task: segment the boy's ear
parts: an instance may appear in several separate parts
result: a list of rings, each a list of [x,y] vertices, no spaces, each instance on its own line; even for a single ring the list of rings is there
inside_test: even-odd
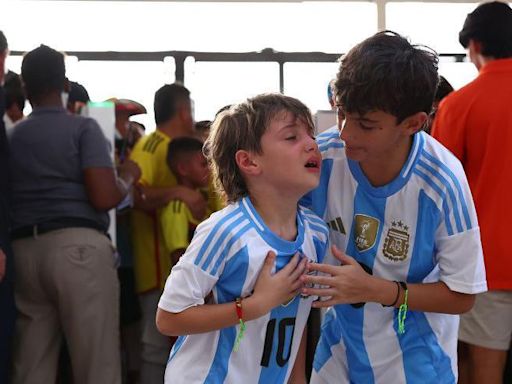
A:
[[[402,122],[406,135],[410,136],[421,130],[427,120],[428,116],[425,112],[417,112],[417,113],[408,117]]]
[[[256,175],[260,172],[260,168],[255,160],[251,152],[244,150],[238,150],[235,155],[235,159],[238,166],[240,170],[243,174],[252,175]]]

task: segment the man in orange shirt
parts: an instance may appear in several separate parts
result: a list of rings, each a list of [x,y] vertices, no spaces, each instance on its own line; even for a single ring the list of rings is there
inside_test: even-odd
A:
[[[512,9],[505,3],[493,2],[480,5],[467,17],[458,40],[469,51],[469,57],[479,71],[478,77],[466,86],[448,96],[441,104],[434,121],[433,135],[460,159],[465,169],[474,199],[480,225],[489,292],[478,295],[473,310],[462,316],[459,334],[459,357],[460,383],[503,384],[503,374],[512,333],[512,253],[509,242],[509,220],[512,216],[512,206],[509,202],[512,185],[512,76]]]

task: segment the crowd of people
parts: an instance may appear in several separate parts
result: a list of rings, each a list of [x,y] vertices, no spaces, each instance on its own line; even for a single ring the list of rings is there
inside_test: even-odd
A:
[[[148,134],[130,116],[146,112],[145,107],[131,100],[114,98],[116,129],[112,148],[96,120],[79,114],[90,98],[84,86],[67,80],[63,54],[43,44],[24,55],[20,76],[4,70],[8,41],[0,31],[0,111],[4,118],[0,123],[0,383],[26,384],[39,383],[292,383],[422,383],[501,384],[507,381],[505,368],[512,338],[512,277],[507,245],[508,192],[512,185],[511,152],[505,149],[512,137],[512,9],[504,2],[479,4],[465,21],[458,39],[479,71],[477,79],[456,91],[438,73],[438,55],[426,46],[414,45],[398,33],[383,31],[363,40],[342,57],[328,96],[337,115],[337,125],[316,136],[313,115],[300,100],[277,93],[262,94],[220,109],[212,121],[194,122],[191,94],[182,83],[166,84],[156,91],[154,101],[156,130]],[[307,331],[311,308],[325,308],[317,346]],[[116,239],[109,236],[109,213],[116,211]],[[33,106],[29,116],[22,116],[25,99]],[[311,367],[307,362],[307,354],[315,355]]]

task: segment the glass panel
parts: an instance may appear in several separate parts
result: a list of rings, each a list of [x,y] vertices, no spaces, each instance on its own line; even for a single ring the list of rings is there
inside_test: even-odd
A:
[[[475,66],[470,62],[459,63],[451,62],[447,62],[441,61],[439,67],[439,74],[445,77],[448,81],[454,88],[456,90],[460,88],[476,78],[478,72]]]
[[[213,120],[217,111],[226,105],[239,102],[263,92],[279,92],[279,67],[277,63],[271,62],[196,62],[190,57],[185,62],[185,84],[190,91],[195,103],[195,117],[196,121],[205,120]]]
[[[132,119],[145,125],[147,133],[155,130],[153,107],[154,95],[157,89],[165,84],[174,82],[174,60],[170,59],[165,62],[130,62],[108,61],[79,61],[68,73],[69,78],[82,84],[87,90],[92,101],[103,101],[112,97],[132,99],[144,105],[148,113],[144,115],[136,115]]]
[[[285,63],[284,68],[285,94],[298,98],[310,108],[312,113],[316,113],[317,110],[330,110],[330,106],[327,92],[329,83],[336,75],[339,65],[338,63]]]
[[[245,2],[111,1],[2,1],[2,15],[22,15],[23,22],[17,17],[2,17],[2,28],[13,50],[31,50],[41,42],[60,50],[93,51],[113,50],[126,51],[193,50],[202,51],[252,51],[270,47],[277,50],[292,51],[305,51],[316,50],[328,52],[341,52],[368,35],[376,32],[377,19],[376,4],[369,2],[334,2],[330,1],[300,2]],[[336,20],[332,20],[332,15],[337,15]]]
[[[467,14],[476,8],[477,4],[473,3],[427,3],[417,2],[413,3],[401,2],[395,3],[391,2],[386,5],[386,18],[387,28],[409,37],[414,44],[424,44],[434,49],[439,52],[448,53],[465,53],[464,48],[458,43],[458,33],[462,27]]]

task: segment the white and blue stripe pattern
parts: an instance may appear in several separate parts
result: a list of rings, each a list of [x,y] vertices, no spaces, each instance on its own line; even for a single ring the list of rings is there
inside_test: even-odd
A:
[[[283,268],[298,251],[313,261],[322,261],[328,246],[328,229],[324,222],[309,210],[299,207],[297,215],[297,238],[293,241],[283,240],[269,230],[248,198],[244,198],[212,216],[197,227],[196,233],[189,247],[171,273],[158,307],[170,312],[180,312],[196,305],[204,305],[204,298],[212,291],[215,303],[219,304],[232,302],[238,297],[245,297],[251,294],[267,253],[272,250],[276,253],[276,270]],[[171,353],[166,372],[166,383],[287,383],[294,362],[313,298],[302,298],[298,295],[292,302],[275,308],[265,316],[247,323],[247,329],[238,352],[232,352],[239,327],[229,327],[221,330],[179,338]]]
[[[464,173],[458,160],[435,140],[422,132],[415,135],[408,158],[399,175],[387,185],[377,188],[370,184],[357,162],[347,159],[341,141],[334,137],[334,131],[318,137],[322,141],[323,169],[319,187],[304,198],[304,202],[327,222],[340,219],[348,234],[344,236],[334,229],[330,229],[330,241],[368,268],[372,274],[386,279],[418,283],[443,281],[454,291],[471,294],[485,291],[485,274],[475,210]],[[406,321],[406,335],[398,335],[396,328],[397,310],[374,303],[368,303],[363,306],[339,305],[326,317],[314,362],[313,384],[334,382],[341,383],[455,383],[457,377],[456,366],[457,316],[409,311]],[[371,218],[373,235],[367,247],[356,247],[356,238],[362,230],[356,227],[355,216]]]

